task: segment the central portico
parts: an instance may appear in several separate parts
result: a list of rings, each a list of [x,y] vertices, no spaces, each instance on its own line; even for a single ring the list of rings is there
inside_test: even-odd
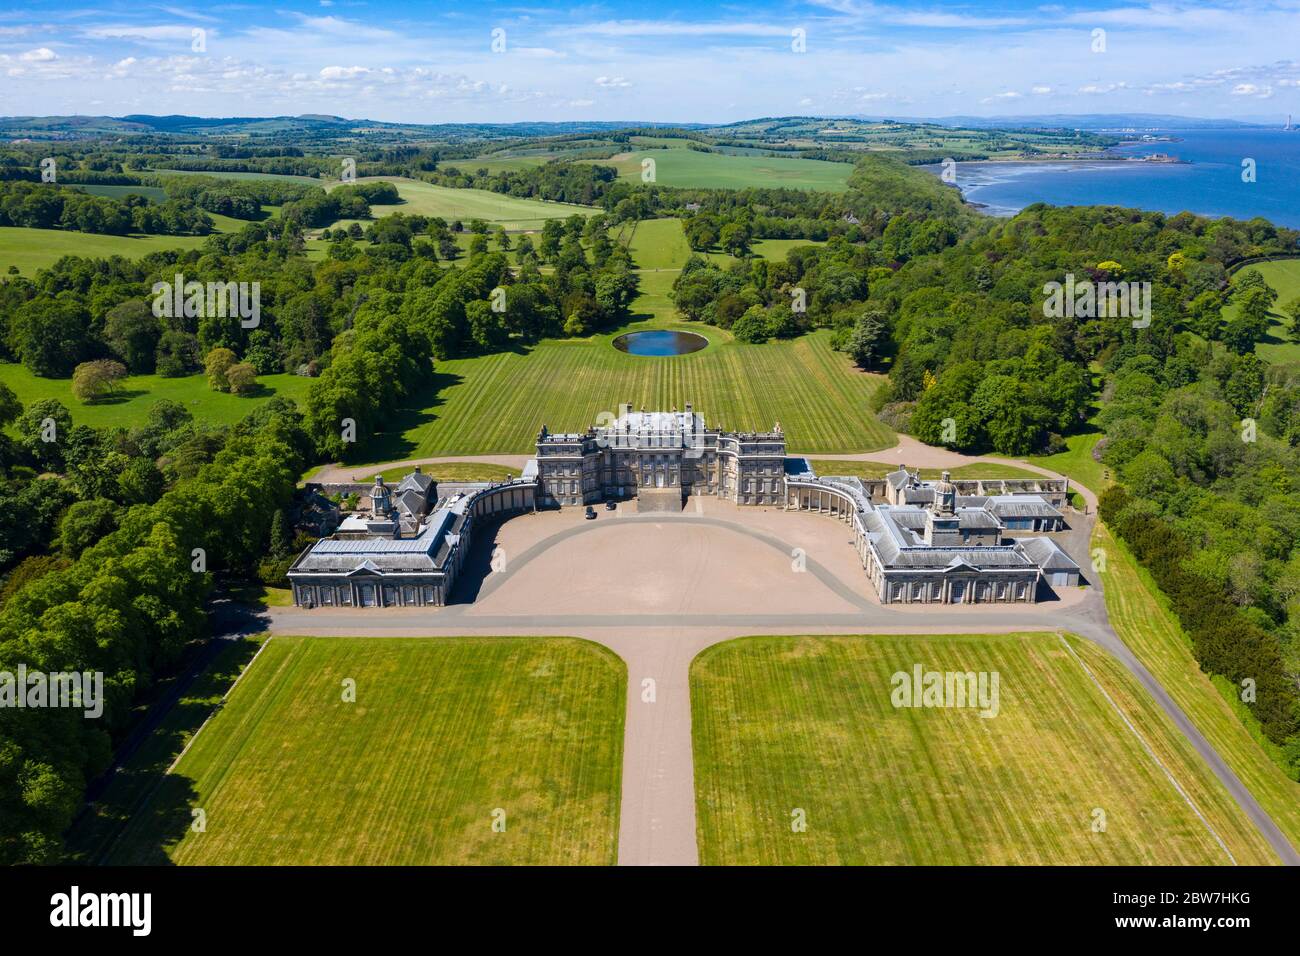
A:
[[[689,402],[682,411],[634,411],[631,403],[623,403],[617,415],[603,414],[603,420],[581,433],[551,433],[544,424],[537,440],[538,505],[579,505],[636,497],[645,489],[656,489],[655,499],[663,499],[662,492],[677,491],[683,501],[692,494],[720,496],[739,504],[778,505],[784,501],[783,473],[786,442],[778,422],[770,433],[733,433],[709,428]]]

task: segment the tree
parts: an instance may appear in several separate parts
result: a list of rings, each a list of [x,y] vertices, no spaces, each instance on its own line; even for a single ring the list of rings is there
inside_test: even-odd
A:
[[[211,350],[207,355],[205,361],[205,370],[209,386],[212,390],[221,391],[227,391],[231,388],[228,376],[230,368],[236,364],[236,356],[230,349],[219,347]]]
[[[1247,290],[1244,295],[1234,296],[1237,304],[1237,314],[1227,322],[1223,332],[1223,339],[1228,348],[1239,354],[1245,354],[1254,350],[1256,344],[1267,336],[1270,322],[1269,313],[1271,301],[1267,290],[1256,287]]]
[[[887,344],[888,330],[885,313],[876,309],[869,309],[856,319],[847,342],[847,351],[859,367],[868,369],[879,360]]]
[[[749,251],[751,240],[751,231],[746,225],[739,223],[730,223],[722,227],[719,237],[719,242],[725,251],[738,258],[744,257]]]
[[[68,375],[76,365],[84,359],[89,348],[89,318],[84,307],[75,299],[41,296],[28,302],[19,308],[11,322],[12,348],[24,365],[41,377],[54,377]]]
[[[126,376],[126,366],[115,360],[102,359],[83,363],[77,366],[73,374],[71,389],[75,397],[84,402],[89,403],[115,391],[117,382]]]
[[[231,393],[237,395],[247,395],[255,391],[257,387],[256,374],[256,369],[251,363],[243,362],[231,365],[226,371],[226,379],[228,388]]]
[[[73,424],[69,410],[57,400],[47,399],[32,403],[18,419],[16,425],[21,444],[33,457],[39,466],[51,471],[61,470],[63,463],[63,443],[72,434]]]
[[[115,502],[105,498],[93,498],[72,503],[65,513],[59,528],[59,546],[66,558],[77,559],[87,547],[113,532],[118,526],[122,510]]]
[[[273,516],[270,528],[269,547],[269,552],[273,557],[282,558],[291,554],[293,547],[293,530],[284,509],[278,509]]]
[[[770,335],[770,328],[765,311],[759,306],[752,306],[738,319],[734,323],[731,330],[736,339],[740,341],[755,344],[766,342]]]
[[[1300,295],[1288,302],[1283,308],[1284,315],[1290,319],[1290,335],[1293,340],[1300,342]]]
[[[701,213],[682,221],[683,228],[688,244],[693,251],[703,252],[709,250],[719,241],[720,231],[716,219],[709,215]]]
[[[130,299],[111,309],[106,315],[103,335],[106,342],[123,361],[131,372],[137,374],[148,374],[154,372],[157,347],[162,334],[162,325],[144,300]]]

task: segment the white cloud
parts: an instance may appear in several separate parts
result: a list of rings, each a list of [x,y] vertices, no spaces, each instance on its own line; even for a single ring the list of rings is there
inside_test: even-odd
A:
[[[595,78],[594,83],[603,88],[628,88],[632,86],[632,83],[622,76],[609,76],[603,75]]]
[[[730,22],[724,21],[702,22],[635,20],[616,20],[588,24],[556,30],[551,33],[563,33],[578,32],[591,35],[622,37],[712,36],[789,37],[792,27],[782,25],[751,22]]]
[[[350,79],[368,74],[372,71],[368,68],[360,66],[346,67],[342,66],[326,66],[319,71],[320,77],[325,80]]]
[[[46,62],[51,61],[57,58],[55,52],[46,47],[42,47],[25,52],[21,54],[20,59],[26,62]]]
[[[193,27],[186,25],[138,25],[123,24],[91,27],[84,31],[84,35],[90,38],[102,40],[107,39],[153,41],[170,40],[191,40]],[[210,35],[215,31],[208,30]]]

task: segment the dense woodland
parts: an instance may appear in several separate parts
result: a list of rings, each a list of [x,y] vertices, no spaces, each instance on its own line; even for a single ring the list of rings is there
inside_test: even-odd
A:
[[[673,288],[681,316],[721,327],[752,344],[824,329],[862,368],[888,375],[876,408],[887,423],[937,445],[1018,455],[1055,450],[1072,433],[1104,430],[1097,452],[1124,487],[1104,498],[1103,515],[1168,592],[1206,671],[1258,683],[1252,713],[1291,774],[1300,778],[1300,548],[1300,390],[1293,376],[1256,358],[1276,296],[1241,260],[1295,250],[1298,235],[1259,220],[1246,223],[1100,207],[1062,209],[1034,206],[1008,221],[981,219],[935,178],[894,162],[869,157],[839,195],[780,190],[682,190],[619,182],[596,166],[544,166],[522,174],[451,173],[452,162],[425,172],[431,179],[548,199],[590,194],[603,213],[550,221],[536,238],[420,216],[369,218],[371,206],[395,199],[387,182],[324,189],[285,181],[166,180],[167,202],[249,221],[240,231],[209,236],[199,250],[156,252],[139,260],[66,258],[33,277],[0,279],[0,354],[42,376],[66,377],[86,367],[181,376],[204,370],[232,389],[234,367],[314,376],[302,408],[275,399],[231,429],[194,423],[182,407],[162,402],[141,427],[120,431],[74,427],[67,409],[53,401],[25,408],[0,388],[0,496],[24,519],[0,533],[0,669],[103,670],[112,688],[107,720],[0,708],[0,862],[53,860],[90,779],[106,766],[136,704],[208,629],[204,605],[216,575],[252,575],[293,541],[284,519],[298,475],[312,462],[363,457],[389,411],[427,401],[439,360],[525,347],[545,337],[580,336],[624,325],[639,287],[624,239],[639,219],[677,215],[692,250],[732,252],[731,266],[693,255]],[[1150,281],[1152,324],[1136,330],[1128,318],[1048,318],[1043,285],[1069,274],[1096,281]],[[262,321],[246,330],[236,317],[158,316],[150,289],[179,275],[196,282],[259,281]],[[818,239],[780,261],[752,256],[754,241],[766,238]],[[305,258],[303,232],[343,219],[359,221],[327,231],[328,254],[316,262]],[[24,208],[31,184],[13,176],[1,187]],[[222,162],[296,161],[304,157],[251,155]],[[193,549],[204,549],[207,571],[192,571]],[[52,419],[61,438],[45,443],[40,430]]]

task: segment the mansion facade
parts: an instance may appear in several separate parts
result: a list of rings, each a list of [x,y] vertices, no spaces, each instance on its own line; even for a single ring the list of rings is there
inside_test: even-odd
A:
[[[736,433],[710,429],[689,402],[683,411],[656,412],[636,411],[626,402],[612,420],[579,433],[551,433],[544,424],[536,442],[536,473],[539,506],[583,505],[635,497],[644,489],[679,490],[683,501],[692,494],[720,496],[741,505],[778,505],[784,502],[783,466],[786,455],[785,437],[778,422],[770,432]]]
[[[709,427],[689,403],[683,411],[649,412],[624,404],[609,420],[578,433],[552,433],[543,424],[537,439],[537,456],[528,462],[520,478],[505,482],[457,483],[446,495],[418,467],[393,488],[377,476],[366,506],[342,520],[336,533],[309,546],[287,571],[298,606],[439,606],[448,602],[480,523],[535,510],[637,498],[639,510],[680,510],[690,495],[714,495],[744,506],[763,506],[825,513],[849,524],[863,570],[882,603],[1033,603],[1050,595],[1050,589],[1080,584],[1080,567],[1048,534],[1064,530],[1068,482],[1051,478],[954,482],[946,471],[937,482],[902,467],[880,479],[816,475],[806,458],[787,456],[785,437],[778,422],[769,432],[731,432]]]

